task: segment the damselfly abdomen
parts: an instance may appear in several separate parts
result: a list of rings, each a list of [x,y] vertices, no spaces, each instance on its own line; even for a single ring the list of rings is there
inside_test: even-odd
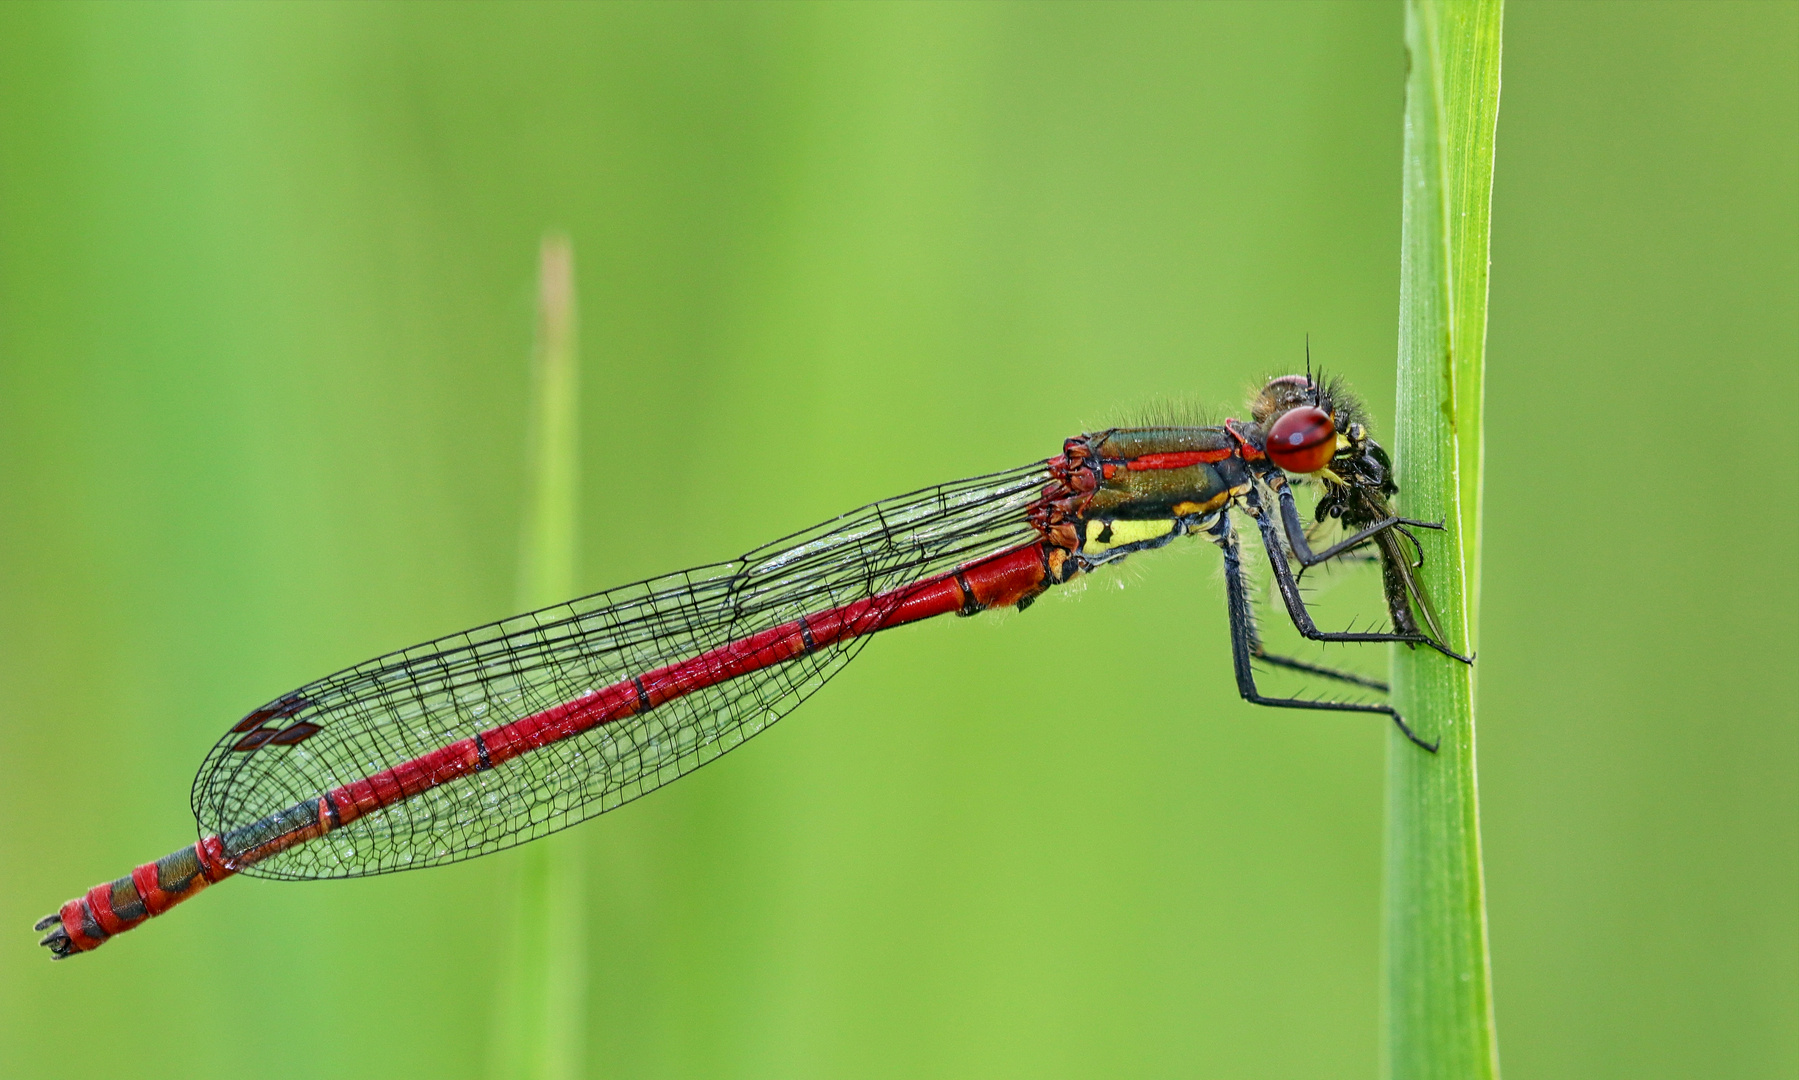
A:
[[[1422,551],[1399,544],[1409,526],[1438,527],[1393,515],[1391,466],[1354,401],[1339,385],[1296,375],[1272,379],[1251,403],[1251,420],[1211,426],[1120,428],[1069,438],[1056,458],[871,504],[735,559],[615,589],[396,652],[301,687],[247,714],[206,755],[191,792],[200,840],[68,902],[37,925],[56,958],[88,950],[235,872],[282,879],[350,877],[453,862],[523,843],[625,803],[720,756],[784,715],[836,673],[877,632],[941,615],[1027,606],[1044,592],[1108,564],[1187,536],[1206,536],[1223,550],[1235,677],[1242,697],[1258,705],[1385,714],[1416,745],[1433,751],[1388,704],[1265,696],[1257,689],[1253,661],[1364,687],[1385,688],[1363,677],[1267,653],[1256,629],[1234,518],[1253,522],[1287,613],[1300,634],[1315,641],[1420,643],[1451,655],[1412,568]],[[1391,632],[1321,632],[1309,614],[1294,571],[1335,559],[1372,544],[1382,565]],[[1300,476],[1323,485],[1317,515],[1339,519],[1350,535],[1314,553],[1291,488]]]

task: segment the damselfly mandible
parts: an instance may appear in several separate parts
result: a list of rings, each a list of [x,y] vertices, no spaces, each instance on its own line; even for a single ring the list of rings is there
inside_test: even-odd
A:
[[[68,902],[36,926],[55,958],[86,952],[235,872],[280,879],[351,877],[447,863],[514,846],[621,805],[720,756],[786,714],[843,667],[874,633],[937,616],[1028,605],[1046,591],[1121,558],[1198,534],[1222,549],[1236,684],[1244,699],[1267,706],[1385,714],[1417,746],[1434,751],[1389,704],[1266,696],[1257,689],[1253,661],[1384,691],[1365,677],[1267,653],[1257,631],[1234,522],[1245,517],[1259,538],[1286,612],[1302,636],[1317,641],[1423,644],[1454,658],[1414,572],[1423,552],[1408,527],[1441,527],[1392,514],[1392,466],[1343,385],[1303,374],[1273,378],[1251,402],[1251,420],[1212,426],[1117,428],[1068,439],[1059,456],[1021,468],[942,485],[869,505],[726,562],[632,584],[392,653],[301,687],[247,714],[206,755],[191,792],[200,840]],[[1371,544],[1381,565],[1392,632],[1321,632],[1297,587],[1298,572]],[[1299,478],[1322,485],[1316,516],[1338,518],[1349,535],[1314,552],[1292,490]]]

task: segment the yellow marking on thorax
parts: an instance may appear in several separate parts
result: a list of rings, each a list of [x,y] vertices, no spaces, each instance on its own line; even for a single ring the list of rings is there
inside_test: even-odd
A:
[[[1086,524],[1086,532],[1082,547],[1083,553],[1097,554],[1113,548],[1158,539],[1172,532],[1176,523],[1173,519],[1128,520],[1089,520]]]
[[[1232,497],[1233,491],[1228,490],[1220,492],[1203,503],[1188,501],[1178,503],[1172,508],[1177,516],[1183,517],[1207,513],[1220,507]]]

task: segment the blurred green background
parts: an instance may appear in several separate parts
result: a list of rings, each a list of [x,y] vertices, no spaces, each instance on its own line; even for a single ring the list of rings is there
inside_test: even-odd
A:
[[[1396,316],[1402,54],[1399,5],[1013,6],[5,5],[0,8],[0,1032],[5,1076],[480,1076],[484,1071],[514,852],[446,869],[338,884],[232,883],[90,957],[51,966],[27,926],[68,897],[192,837],[186,790],[203,750],[252,704],[367,655],[508,614],[516,586],[536,244],[548,228],[574,237],[584,333],[582,586],[597,588],[732,554],[875,497],[1049,455],[1064,436],[1173,396],[1237,407],[1252,380],[1299,364],[1304,337],[1390,416]],[[1799,1076],[1799,450],[1799,8],[1791,4],[1571,5],[1509,6],[1494,220],[1481,752],[1495,978],[1504,1070],[1521,1077]],[[592,873],[590,1057],[594,1077],[1367,1077],[1376,1070],[1382,725],[1248,708],[1232,692],[1216,554],[1165,555],[1065,603],[891,633],[797,715],[711,769],[577,831]]]

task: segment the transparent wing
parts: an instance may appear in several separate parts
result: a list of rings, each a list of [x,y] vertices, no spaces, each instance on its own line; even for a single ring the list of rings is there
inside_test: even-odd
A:
[[[1041,463],[873,503],[730,561],[628,585],[389,654],[299,688],[248,715],[209,752],[195,780],[191,803],[202,833],[225,836],[228,855],[249,846],[257,825],[337,788],[503,724],[809,614],[861,600],[1036,537],[1023,512],[1050,478]],[[456,861],[526,842],[628,802],[720,756],[786,714],[846,664],[868,639],[858,636],[698,691],[441,785],[244,868],[251,875],[291,879],[359,876]],[[245,751],[245,732],[273,737]]]

